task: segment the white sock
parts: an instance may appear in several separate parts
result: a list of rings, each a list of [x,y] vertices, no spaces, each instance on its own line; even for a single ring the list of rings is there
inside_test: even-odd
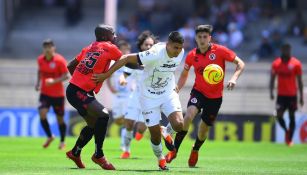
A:
[[[172,127],[170,123],[171,122],[169,122],[166,127],[167,129],[167,133],[171,135],[175,133],[175,132]]]
[[[126,132],[126,128],[122,128],[121,131],[121,146],[124,146],[125,144],[125,138]]]
[[[162,150],[162,146],[161,141],[159,145],[156,145],[151,142],[151,144],[153,151],[155,155],[159,160],[164,159],[164,156]]]
[[[126,135],[125,133],[124,140],[125,150],[126,152],[130,152],[130,145],[133,135],[133,131],[127,131],[126,129]]]

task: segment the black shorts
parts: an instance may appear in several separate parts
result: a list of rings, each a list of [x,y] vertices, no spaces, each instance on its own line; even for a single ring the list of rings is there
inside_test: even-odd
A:
[[[194,89],[193,88],[190,94],[190,98],[188,103],[188,107],[192,105],[197,107],[200,113],[202,111],[201,117],[204,122],[209,126],[212,126],[216,118],[222,103],[222,97],[220,98],[208,98],[198,91]]]
[[[96,100],[93,91],[88,92],[70,83],[67,88],[66,90],[66,94],[68,102],[78,111],[80,115],[84,117],[85,116],[87,115],[87,108],[88,104],[95,100]]]
[[[41,94],[40,93],[39,101],[40,103],[38,108],[39,110],[43,108],[45,108],[49,109],[51,105],[56,115],[61,116],[65,115],[64,114],[64,97],[52,97],[47,95]]]
[[[298,104],[297,101],[297,96],[282,96],[278,95],[277,98],[276,105],[276,109],[279,110],[283,110],[283,111],[288,109],[288,110],[292,111],[296,111],[297,109]]]

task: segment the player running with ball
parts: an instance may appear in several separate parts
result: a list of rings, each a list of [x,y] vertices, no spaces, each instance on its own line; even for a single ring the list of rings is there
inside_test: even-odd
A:
[[[190,68],[193,66],[196,77],[189,101],[187,111],[184,117],[184,123],[183,130],[175,135],[174,148],[166,156],[166,161],[169,163],[175,158],[181,144],[188,131],[190,125],[195,116],[202,111],[201,118],[202,119],[199,124],[197,137],[191,152],[188,163],[190,167],[195,167],[198,160],[198,151],[207,138],[208,131],[213,124],[216,118],[221,105],[222,104],[223,80],[216,84],[208,84],[203,77],[203,72],[207,65],[212,64],[217,64],[225,71],[225,60],[233,63],[237,66],[233,75],[227,84],[227,88],[231,90],[235,87],[236,81],[244,69],[244,62],[232,51],[227,48],[217,44],[211,43],[212,25],[198,25],[195,30],[197,47],[188,53],[185,61],[185,65],[177,84],[177,92],[179,92],[185,84],[188,77]]]

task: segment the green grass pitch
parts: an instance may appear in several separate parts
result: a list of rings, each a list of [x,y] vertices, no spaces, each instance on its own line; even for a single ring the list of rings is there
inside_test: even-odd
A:
[[[246,174],[250,175],[255,174],[267,175],[276,174],[292,175],[307,174],[307,145],[295,145],[290,148],[282,144],[264,143],[230,142],[219,142],[209,141],[204,144],[200,152],[199,161],[196,168],[189,168],[187,163],[191,147],[193,143],[192,140],[185,140],[176,159],[169,165],[170,171],[158,171],[157,161],[151,149],[149,139],[144,139],[139,142],[132,141],[131,159],[123,160],[119,158],[121,152],[119,148],[119,138],[106,138],[104,146],[104,152],[109,161],[113,163],[117,170],[112,172],[103,170],[91,161],[91,156],[94,150],[93,139],[84,149],[82,153],[82,159],[86,165],[86,169],[77,169],[73,162],[69,160],[65,157],[65,151],[60,151],[57,149],[58,143],[58,139],[53,142],[49,148],[43,149],[41,146],[45,139],[43,138],[18,138],[0,137],[0,175],[24,174],[39,175],[48,175],[65,174],[82,175],[89,174],[91,175],[100,174],[128,175],[133,174],[172,174],[181,175],[192,174],[196,175],[209,174],[223,174],[227,175],[232,174]],[[73,146],[76,138],[67,138],[67,150]],[[168,152],[165,147],[164,153]]]

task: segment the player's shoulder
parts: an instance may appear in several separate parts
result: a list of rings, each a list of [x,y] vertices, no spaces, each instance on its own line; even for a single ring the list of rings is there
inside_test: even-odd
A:
[[[300,65],[302,64],[300,60],[299,59],[295,57],[291,57],[291,61],[295,64]]]
[[[187,53],[187,57],[194,56],[197,54],[197,48],[195,48],[191,50]]]
[[[272,65],[277,65],[281,63],[281,58],[279,57],[277,57],[273,60]]]
[[[165,50],[166,50],[166,43],[162,42],[158,42],[160,43],[156,43],[155,46],[154,44],[150,50],[158,52]]]
[[[227,47],[219,44],[213,43],[211,43],[211,50],[222,51],[220,52],[227,51],[232,50]]]
[[[40,54],[37,58],[37,61],[43,61],[45,56],[44,54]]]

